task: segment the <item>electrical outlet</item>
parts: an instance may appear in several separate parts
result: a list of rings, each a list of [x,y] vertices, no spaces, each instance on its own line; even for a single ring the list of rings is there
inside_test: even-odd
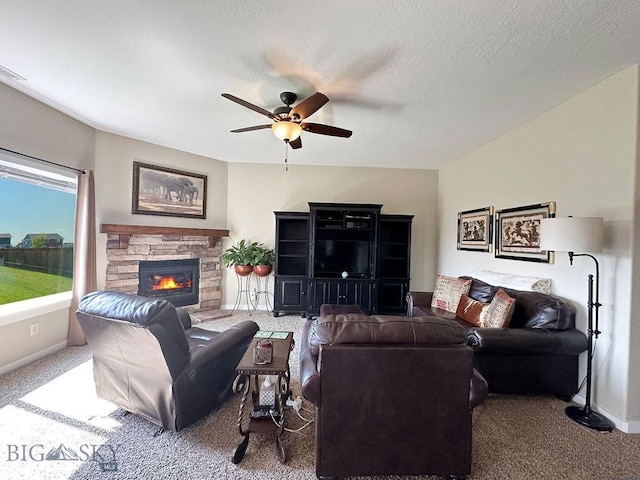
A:
[[[253,301],[257,300],[256,299],[257,293],[255,288],[250,290],[250,299]]]
[[[33,336],[37,335],[39,332],[39,323],[32,323],[30,327],[30,335]]]

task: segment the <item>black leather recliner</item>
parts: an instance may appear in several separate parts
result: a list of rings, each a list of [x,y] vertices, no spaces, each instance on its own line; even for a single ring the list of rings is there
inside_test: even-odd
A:
[[[168,430],[179,431],[206,415],[223,402],[230,393],[236,367],[259,327],[255,322],[246,321],[220,333],[191,326],[191,318],[184,309],[175,307],[168,301],[114,292],[98,291],[83,296],[76,314],[93,354],[93,371],[98,396],[130,412],[138,414]]]

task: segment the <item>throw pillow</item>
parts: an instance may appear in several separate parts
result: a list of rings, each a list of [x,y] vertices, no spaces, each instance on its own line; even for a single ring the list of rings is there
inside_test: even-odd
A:
[[[455,277],[451,277],[438,274],[433,294],[431,306],[445,310],[452,313],[456,313],[457,308],[460,301],[461,296],[468,293],[472,281],[469,279],[463,279]]]
[[[499,328],[504,327],[508,327],[515,307],[516,300],[510,296],[501,289],[498,290],[491,302],[481,323],[481,327]]]
[[[486,316],[486,312],[490,304],[475,300],[467,295],[463,294],[458,305],[456,312],[457,316],[477,326],[481,326],[485,316]]]
[[[536,291],[547,294],[551,294],[551,279],[502,273],[498,273],[490,271],[479,270],[472,272],[469,276],[483,281],[493,285],[497,285],[508,288],[526,291]]]

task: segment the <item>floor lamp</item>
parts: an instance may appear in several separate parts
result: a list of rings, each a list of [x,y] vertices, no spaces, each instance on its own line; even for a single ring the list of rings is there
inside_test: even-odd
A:
[[[595,263],[595,298],[594,294],[594,275],[588,274],[588,320],[587,333],[588,343],[586,389],[586,401],[584,407],[570,406],[565,409],[565,413],[574,421],[584,426],[598,431],[609,432],[615,427],[609,419],[591,409],[593,341],[601,333],[598,329],[598,310],[601,305],[599,301],[599,265],[597,259],[589,253],[574,253],[578,252],[602,252],[603,238],[603,219],[592,217],[569,217],[565,218],[549,218],[541,220],[540,229],[540,249],[551,251],[567,251],[572,266],[574,257],[590,257]]]

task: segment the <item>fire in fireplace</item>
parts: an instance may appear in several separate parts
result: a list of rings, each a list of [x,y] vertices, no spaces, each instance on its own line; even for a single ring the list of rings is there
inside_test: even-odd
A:
[[[168,300],[176,306],[181,306],[197,304],[199,300],[199,273],[200,259],[181,259],[179,260],[147,261],[141,261],[139,265],[139,272],[138,295],[156,298],[162,298]]]
[[[151,296],[159,295],[170,295],[174,293],[181,293],[185,291],[190,292],[192,287],[192,282],[191,275],[179,274],[172,275],[168,274],[157,274],[149,277],[150,283],[150,290]]]

